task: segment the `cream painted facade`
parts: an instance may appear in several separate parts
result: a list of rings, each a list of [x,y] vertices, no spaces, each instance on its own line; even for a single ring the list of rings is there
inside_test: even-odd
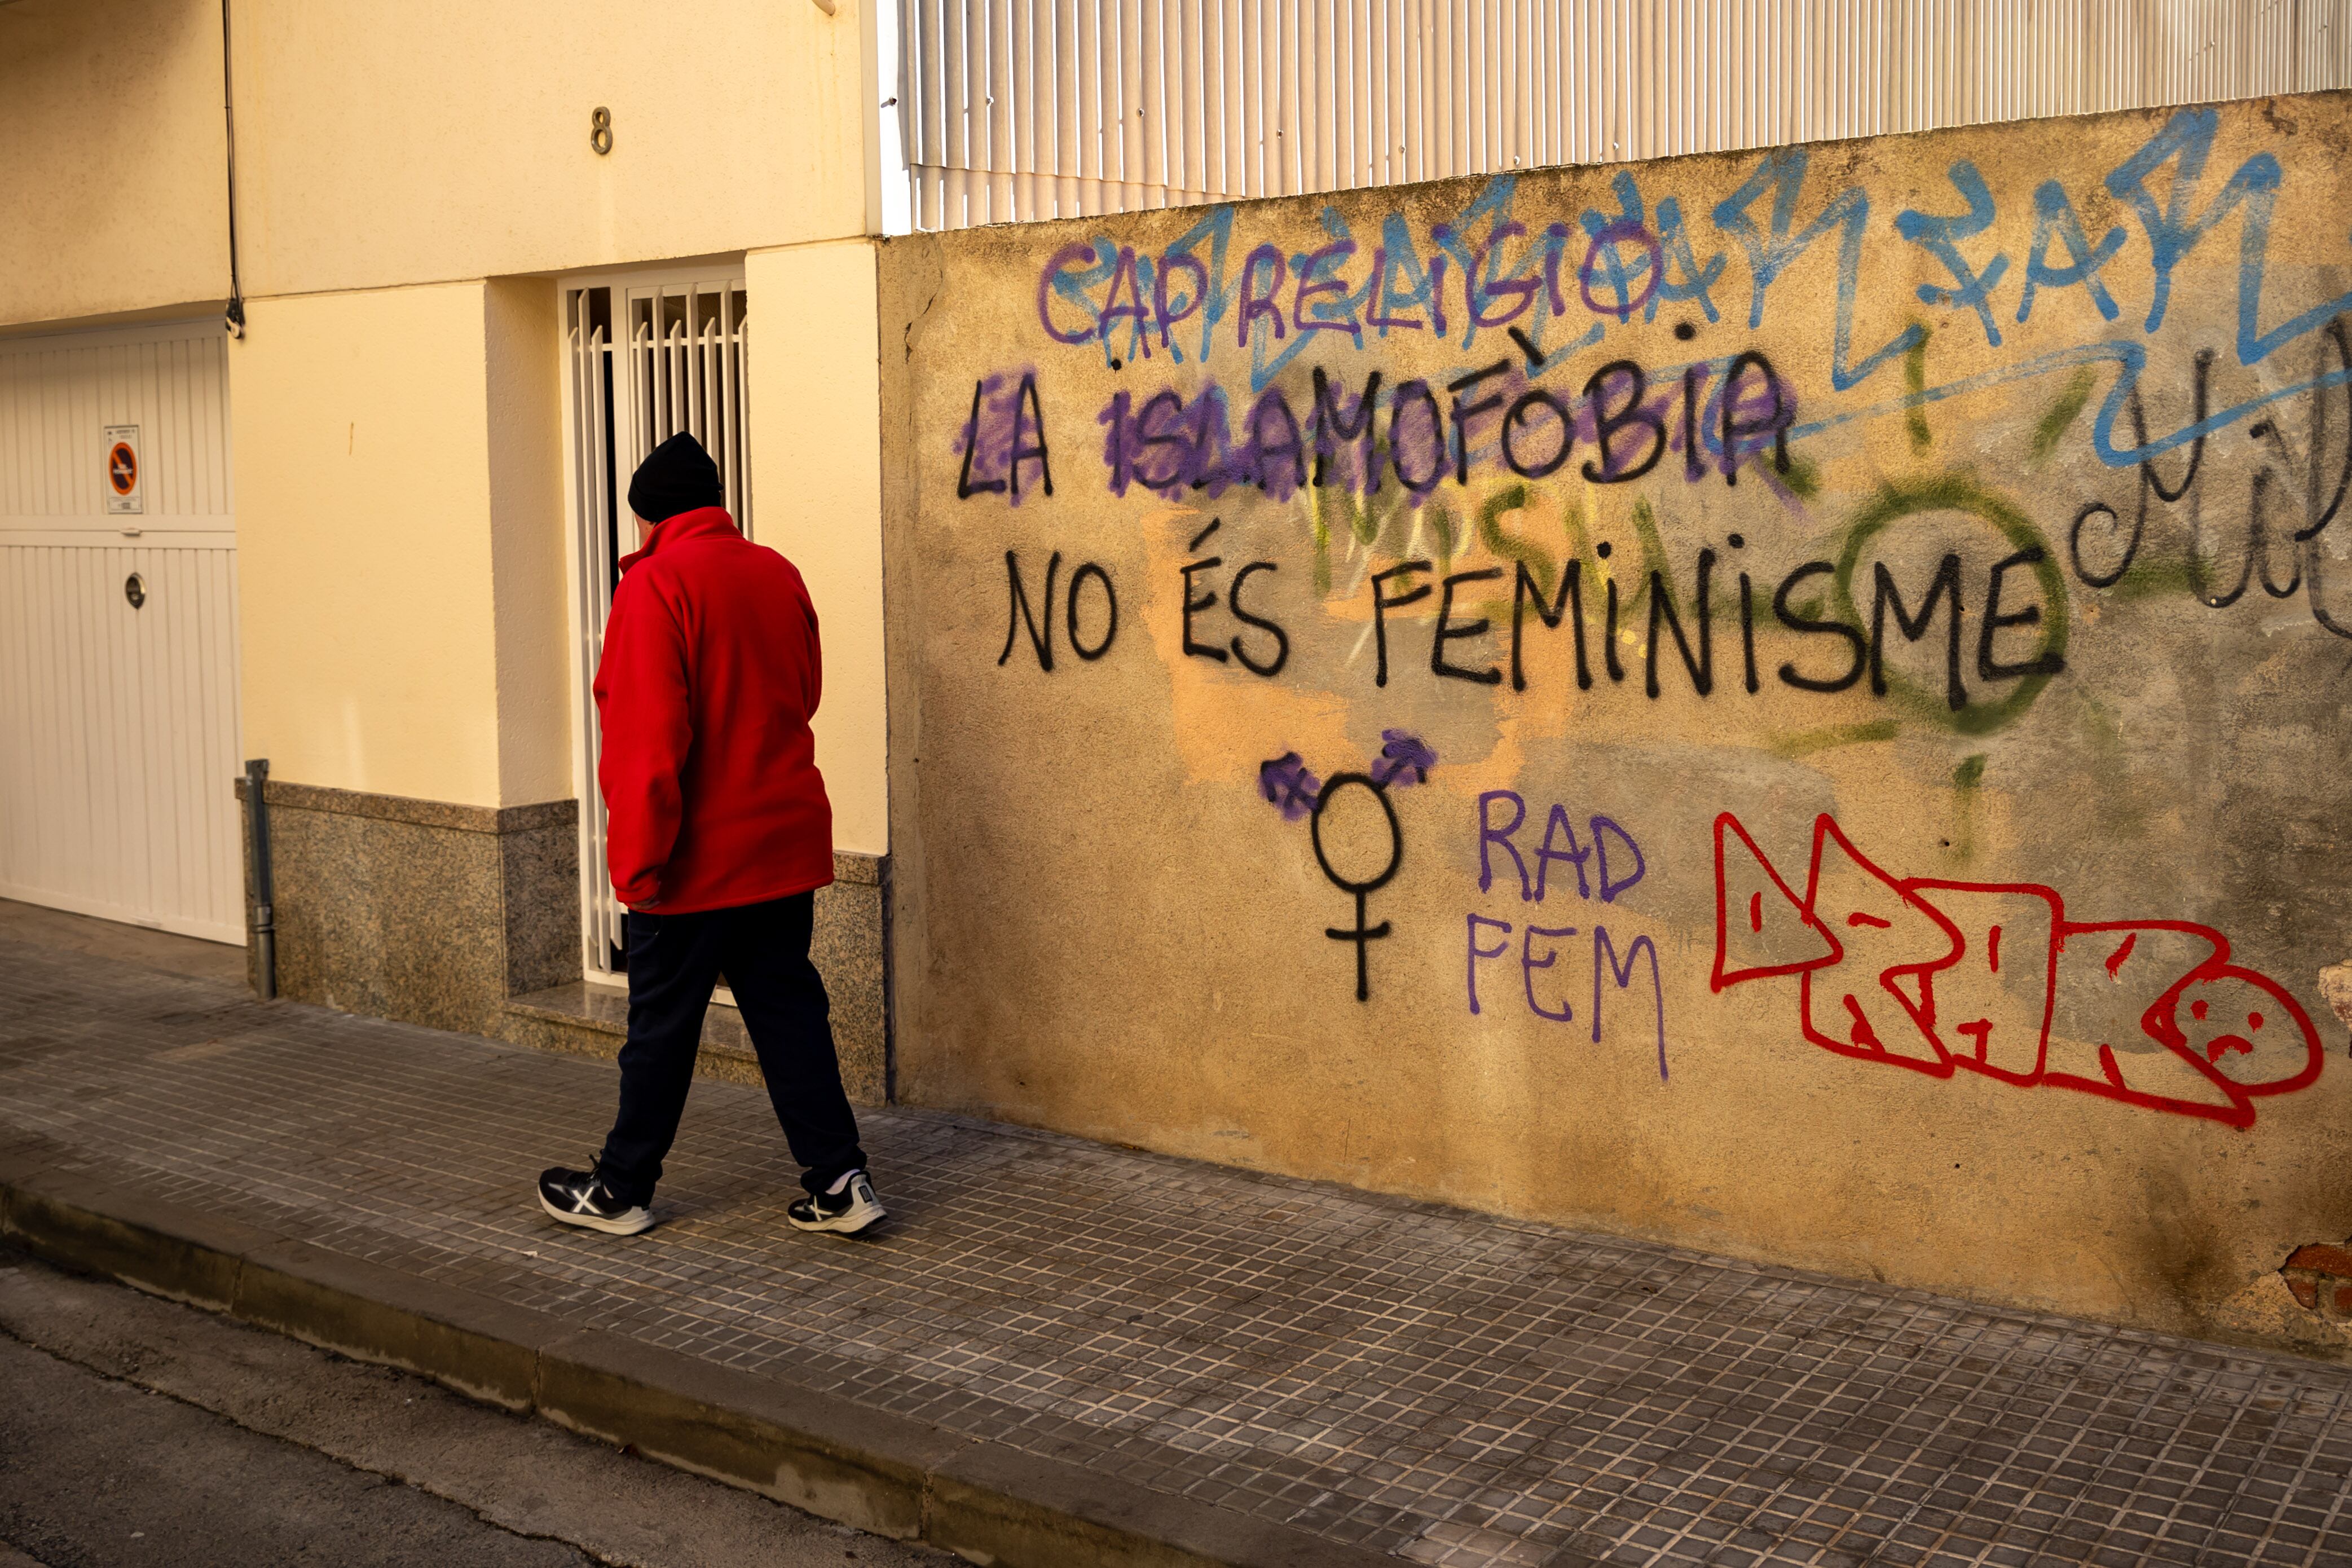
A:
[[[869,0],[846,0],[829,16],[810,0],[719,0],[666,11],[615,0],[483,5],[442,0],[389,9],[352,0],[233,0],[240,216],[247,291],[263,296],[645,263],[867,234],[879,228],[873,17]],[[590,148],[591,112],[601,106],[612,116],[613,152],[601,157]]]
[[[550,800],[571,793],[553,290],[537,280],[477,281],[250,300],[248,333],[231,356],[234,449],[270,458],[239,464],[239,545],[245,587],[246,744],[286,780],[332,788],[491,806]]]
[[[651,26],[644,7],[617,4],[403,6],[231,0],[239,273],[251,330],[229,354],[245,605],[245,747],[289,782],[497,807],[574,794],[566,640],[557,274],[750,252],[752,307],[776,346],[753,361],[754,472],[771,539],[801,558],[824,618],[829,696],[820,742],[844,849],[886,851],[872,233],[880,226],[872,5],[733,0]],[[0,227],[0,331],[67,321],[212,314],[230,292],[221,0],[18,0],[0,8],[0,164],[10,169],[12,220]],[[590,146],[591,115],[603,108],[613,128],[609,154]]]
[[[227,449],[233,475],[237,710],[223,748],[270,761],[281,978],[289,995],[596,1050],[589,1002],[519,1017],[508,1005],[610,968],[583,945],[597,839],[577,825],[595,789],[586,718],[581,506],[564,287],[667,269],[746,278],[748,447],[758,536],[797,559],[818,602],[827,664],[818,754],[834,800],[842,880],[818,919],[852,1081],[883,1093],[880,869],[888,848],[882,653],[875,237],[880,226],[877,35],[870,0],[720,0],[667,14],[624,3],[368,5],[352,0],[12,0],[0,5],[0,140],[10,222],[0,226],[0,336],[209,320],[238,297],[247,329],[226,350]]]
[[[0,222],[0,331],[100,318],[115,321],[198,306],[208,311],[229,296],[226,134],[222,107],[222,42],[220,0],[19,0],[0,7],[0,80],[7,110],[0,117],[0,169],[5,169],[5,222]]]
[[[824,702],[814,723],[835,816],[837,847],[878,855],[889,846],[887,792],[882,773],[844,763],[849,759],[887,761],[880,517],[879,370],[876,328],[877,259],[870,241],[856,239],[754,252],[748,258],[749,291],[756,314],[751,362],[751,457],[761,510],[760,537],[797,563],[819,608],[825,662]]]

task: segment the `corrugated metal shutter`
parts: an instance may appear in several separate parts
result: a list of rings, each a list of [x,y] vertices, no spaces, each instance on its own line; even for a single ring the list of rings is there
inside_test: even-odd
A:
[[[227,942],[244,941],[239,826],[232,785],[238,768],[236,554],[228,453],[225,342],[216,320],[198,323],[0,342],[0,895]],[[136,517],[106,515],[107,427],[138,426],[143,511]],[[134,608],[124,590],[136,574],[144,601]]]

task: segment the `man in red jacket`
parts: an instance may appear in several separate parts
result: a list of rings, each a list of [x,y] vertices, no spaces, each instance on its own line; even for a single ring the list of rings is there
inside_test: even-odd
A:
[[[603,737],[598,773],[607,813],[607,851],[614,889],[625,907],[630,1004],[617,1119],[592,1170],[549,1169],[538,1184],[542,1208],[558,1221],[615,1234],[637,1234],[655,1224],[649,1205],[685,1105],[708,1004],[721,974],[731,987],[806,1193],[787,1209],[797,1228],[856,1235],[883,1219],[839,1074],[824,983],[809,959],[814,890],[833,881],[830,812],[809,722],[820,699],[821,662],[816,616],[798,571],[777,552],[746,541],[725,510],[716,466],[690,434],[666,440],[635,472],[628,491],[642,548],[623,560],[593,689]]]

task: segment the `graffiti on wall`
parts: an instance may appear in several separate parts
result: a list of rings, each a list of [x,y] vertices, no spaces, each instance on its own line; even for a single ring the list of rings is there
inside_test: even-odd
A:
[[[1602,914],[1646,879],[1649,865],[1633,836],[1608,816],[1588,813],[1582,837],[1564,803],[1550,802],[1538,831],[1526,801],[1514,790],[1489,790],[1475,799],[1479,892],[1516,886],[1520,902],[1544,906],[1556,893],[1565,904],[1571,872],[1575,897],[1580,905],[1600,904],[1590,929],[1589,1038],[1594,1046],[1604,1043],[1604,1002],[1611,982],[1618,993],[1630,992],[1645,971],[1654,1016],[1641,1031],[1654,1047],[1660,1082],[1670,1079],[1664,977],[1654,938],[1620,924],[1614,938]],[[1465,992],[1470,1015],[1484,1013],[1479,989],[1481,961],[1516,959],[1527,1011],[1531,1017],[1565,1025],[1578,1021],[1563,953],[1585,951],[1578,925],[1545,926],[1527,918],[1517,923],[1518,942],[1511,942],[1516,922],[1474,910],[1466,915]],[[1557,1002],[1549,1007],[1538,995],[1538,971],[1554,972]]]
[[[2287,163],[2203,107],[2170,113],[2111,161],[2015,176],[1963,157],[1937,164],[1935,196],[1893,200],[1847,159],[1801,148],[1556,180],[1497,176],[1467,194],[1333,202],[1306,235],[1253,232],[1271,208],[1207,207],[1162,244],[1096,234],[1034,252],[1024,342],[939,411],[959,517],[1031,523],[1044,502],[1120,503],[1148,551],[1109,530],[1003,551],[1004,634],[989,650],[1008,679],[1100,666],[1119,646],[1121,604],[1171,606],[1172,658],[1230,693],[1288,686],[1389,705],[1454,700],[1495,714],[1678,715],[1699,741],[1796,759],[1907,737],[1995,737],[2118,656],[2088,634],[2102,617],[2180,614],[2199,627],[2313,633],[2297,655],[2352,638],[2342,507],[2352,489],[2352,303],[2342,251],[2301,255]],[[1749,836],[1735,798],[1716,820],[1714,994],[1787,998],[1802,1039],[1843,1056],[2252,1126],[2258,1100],[2313,1083],[2323,1057],[2311,1020],[2281,981],[2238,963],[2219,929],[2177,918],[2080,921],[2041,882],[1961,879],[1974,843],[1894,875],[1822,814],[1800,892]],[[1479,895],[1520,898],[1462,911],[1464,1005],[1603,1033],[1602,999],[1649,986],[1658,1073],[1666,1079],[1668,963],[1616,901],[1654,869],[1617,820],[1491,788],[1475,796]],[[1436,764],[1422,730],[1385,729],[1378,756],[1320,778],[1295,749],[1258,764],[1255,789],[1302,837],[1345,912],[1315,927],[1363,1003],[1399,925],[1407,836],[1393,798]],[[2080,886],[2068,893],[2099,916],[2145,907],[2139,891]],[[1973,748],[1951,777],[1966,796],[2002,758]],[[1587,917],[1546,914],[1572,889]]]
[[[1619,209],[1529,230],[1506,177],[1423,237],[1391,213],[1367,260],[1347,233],[1297,257],[1263,241],[1233,269],[1234,208],[1217,208],[1155,258],[1103,238],[1062,248],[1038,276],[1039,324],[1053,342],[1140,369],[1159,359],[1186,384],[1115,393],[1097,416],[1104,491],[1287,507],[1313,544],[1317,590],[1328,590],[1334,539],[1392,557],[1356,588],[1375,632],[1361,679],[1468,682],[1540,700],[1549,680],[1663,700],[1764,694],[1879,701],[1891,716],[1843,725],[1841,739],[1874,740],[1910,721],[1983,735],[2014,722],[2067,668],[2079,597],[2179,595],[2210,609],[2294,597],[2327,633],[2352,637],[2352,609],[2338,605],[2327,534],[2352,485],[2352,342],[2336,299],[2273,321],[2268,243],[2281,168],[2267,152],[2210,177],[2213,111],[2184,110],[2103,183],[2138,224],[2088,239],[2059,181],[2036,191],[2028,238],[1971,265],[1957,243],[2029,218],[2000,208],[1970,166],[1950,171],[1967,221],[1897,213],[1892,237],[1960,269],[1938,300],[1965,306],[1983,330],[1969,363],[2012,346],[2055,291],[2078,289],[2107,331],[2096,340],[1937,382],[1927,328],[1916,322],[1857,360],[1847,341],[1865,253],[1890,239],[1867,225],[1868,193],[1821,189],[1801,150],[1770,155],[1710,216],[1722,247],[1701,263],[1676,199],[1648,200],[1633,170],[1614,176]],[[2011,383],[2049,386],[2015,456],[2033,468],[2072,438],[2130,480],[2127,494],[2015,497],[1964,465],[1886,475],[1823,534],[1818,468],[1805,447],[1868,417],[1902,417],[1924,450],[1931,412],[1948,400]],[[1839,281],[1831,387],[1805,392],[1752,342],[1673,363],[1606,357],[1605,338],[1675,311],[1675,342],[1743,330],[1716,304],[1748,271],[1748,333],[1770,321],[1774,281],[1834,232]],[[1273,602],[1283,563],[1202,552],[1214,520],[1181,568],[1185,654],[1273,680],[1291,663],[1296,626]],[[958,498],[1018,504],[1055,485],[1042,371],[1034,363],[980,378],[955,438]],[[1100,658],[1118,632],[1118,585],[1103,563],[1081,563],[1057,593],[1051,560],[1039,595],[1009,552],[1005,663],[1024,636],[1049,670],[1056,635],[1084,659]],[[2234,363],[2212,349],[2152,359],[2183,263],[2225,219],[2238,222]],[[1738,483],[1751,477],[1757,521],[1676,546],[1665,512],[1678,486]],[[1460,374],[1400,379],[1329,365],[1416,332],[1462,359]],[[1615,529],[1589,498],[1645,479]],[[1211,362],[1246,356],[1247,387],[1227,388]],[[1103,611],[1092,642],[1077,627],[1087,594]],[[2013,316],[1990,312],[2005,279],[2019,291]],[[2127,322],[2116,296],[2149,302]]]
[[[1368,898],[1388,885],[1403,865],[1405,837],[1390,792],[1426,782],[1438,759],[1425,741],[1407,731],[1383,731],[1381,752],[1363,769],[1319,778],[1295,750],[1260,763],[1257,793],[1289,822],[1307,822],[1314,859],[1326,879],[1354,901],[1353,926],[1325,928],[1328,940],[1353,944],[1355,998],[1370,1001],[1368,944],[1392,934],[1391,921],[1369,921]],[[1612,906],[1647,876],[1647,860],[1632,835],[1605,815],[1588,815],[1582,835],[1564,805],[1551,802],[1539,832],[1530,823],[1528,803],[1515,791],[1495,789],[1475,800],[1479,893],[1516,889],[1521,901],[1542,906],[1556,894],[1588,903]],[[1465,914],[1465,994],[1469,1014],[1480,1016],[1496,1002],[1494,982],[1481,1003],[1481,962],[1514,959],[1528,1016],[1556,1024],[1579,1023],[1571,963],[1563,961],[1572,942],[1580,958],[1588,932],[1579,926],[1518,922],[1472,910]],[[1605,981],[1624,994],[1646,973],[1653,1016],[1643,1023],[1663,1082],[1669,1077],[1664,984],[1655,941],[1645,932],[1612,931],[1597,919],[1590,927],[1590,1005],[1584,1017],[1593,1045],[1603,1043]],[[1353,822],[1339,822],[1351,798],[1358,805]]]
[[[1793,980],[1796,1023],[1805,1040],[1833,1053],[1948,1079],[1963,1069],[2016,1086],[2071,1089],[2152,1110],[2251,1127],[2257,1099],[2306,1087],[2322,1070],[2322,1045],[2308,1014],[2275,979],[2232,963],[2229,939],[2209,925],[2173,920],[2072,921],[2056,889],[2032,882],[1976,882],[1891,874],[1861,851],[1830,815],[1817,818],[1802,893],[1796,892],[1735,814],[1725,811],[1715,821],[1716,940],[1712,989]]]

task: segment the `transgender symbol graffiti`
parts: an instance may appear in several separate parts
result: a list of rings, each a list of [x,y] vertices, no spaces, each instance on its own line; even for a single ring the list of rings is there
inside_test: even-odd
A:
[[[1367,927],[1367,896],[1383,886],[1394,876],[1402,856],[1402,828],[1386,790],[1365,773],[1347,773],[1334,775],[1320,791],[1310,822],[1310,833],[1317,859],[1326,877],[1342,890],[1355,895],[1355,930],[1326,929],[1327,938],[1355,942],[1356,951],[1356,997],[1360,1002],[1369,1000],[1367,949],[1370,941],[1390,936],[1392,927],[1385,919],[1375,927]],[[1371,794],[1383,813],[1389,834],[1389,852],[1381,869],[1369,880],[1349,880],[1332,864],[1323,843],[1323,824],[1327,808],[1341,790],[1357,786]]]
[[[1368,898],[1392,879],[1402,864],[1403,843],[1400,822],[1389,791],[1425,781],[1438,758],[1427,743],[1407,731],[1384,730],[1382,752],[1366,772],[1337,773],[1327,782],[1318,780],[1295,751],[1261,763],[1258,786],[1262,797],[1280,809],[1286,820],[1309,819],[1310,840],[1319,868],[1337,888],[1354,896],[1354,929],[1326,928],[1327,938],[1355,943],[1356,998],[1369,1001],[1368,943],[1392,934],[1390,921],[1369,924]],[[1365,878],[1349,878],[1336,866],[1325,841],[1325,817],[1333,799],[1350,788],[1369,793],[1380,807],[1387,831],[1387,852],[1377,871]]]

